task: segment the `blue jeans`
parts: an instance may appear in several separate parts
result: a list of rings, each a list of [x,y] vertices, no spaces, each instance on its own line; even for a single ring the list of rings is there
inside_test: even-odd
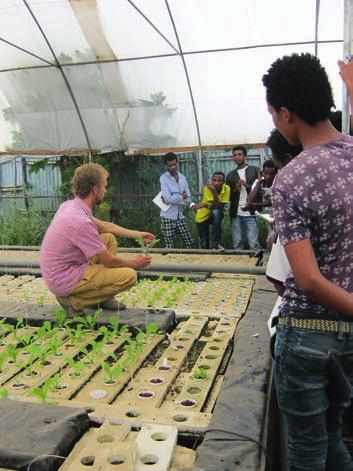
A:
[[[243,232],[243,228],[245,230],[250,250],[259,250],[260,246],[258,238],[259,236],[258,224],[256,216],[236,216],[235,218],[231,218],[231,222],[233,245],[234,249],[239,250],[244,250]]]
[[[221,228],[222,222],[224,215],[222,209],[213,209],[211,216],[207,220],[200,223],[196,223],[197,228],[200,240],[200,244],[202,249],[210,249],[210,235],[209,233],[210,227],[212,224],[211,237],[211,249],[218,249],[221,241]]]
[[[344,410],[350,405],[353,381],[353,329],[350,334],[318,331],[295,328],[284,325],[277,325],[276,332],[275,356],[276,360],[276,388],[279,407],[283,414],[288,440],[289,471],[353,471],[353,466],[350,455],[342,439],[342,421]]]

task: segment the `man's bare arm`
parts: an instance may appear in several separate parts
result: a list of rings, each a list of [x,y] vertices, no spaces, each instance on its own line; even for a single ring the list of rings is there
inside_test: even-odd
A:
[[[287,244],[284,248],[294,276],[302,292],[320,304],[344,316],[353,316],[353,294],[336,285],[323,276],[320,271],[318,266],[311,242],[308,238],[303,240]]]
[[[110,222],[103,221],[96,218],[93,219],[97,227],[99,233],[110,233],[117,236],[128,238],[142,238],[146,242],[154,240],[155,236],[153,234],[146,232],[127,229]]]
[[[137,269],[135,268],[140,268],[148,266],[151,262],[151,256],[141,255],[136,256],[130,259],[117,256],[113,255],[107,250],[97,255],[99,262],[104,266],[108,268],[118,268],[127,267]]]

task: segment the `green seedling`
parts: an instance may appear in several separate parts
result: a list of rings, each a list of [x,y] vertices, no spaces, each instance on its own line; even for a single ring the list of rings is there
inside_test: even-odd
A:
[[[24,291],[22,295],[23,300],[27,303],[30,301],[30,293],[28,291]]]
[[[84,363],[79,361],[75,361],[73,358],[69,357],[67,357],[66,360],[66,362],[70,367],[73,371],[70,374],[71,377],[79,377],[83,371],[85,367]]]
[[[101,342],[97,342],[93,340],[93,341],[89,343],[89,344],[91,348],[87,349],[85,346],[80,349],[80,353],[83,353],[85,357],[83,360],[84,362],[86,358],[90,363],[94,363],[95,357],[101,355],[103,347],[103,343]]]
[[[58,327],[59,328],[63,328],[65,324],[66,319],[67,319],[67,312],[61,309],[53,308],[53,310],[52,311],[55,317],[56,324]]]
[[[58,337],[54,337],[50,339],[47,344],[48,350],[49,351],[55,355],[57,356],[59,352],[58,350],[62,343],[61,339],[57,338]]]
[[[19,335],[19,330],[23,328],[24,328],[24,322],[23,318],[17,318],[17,322],[15,326],[11,325],[10,324],[10,329],[15,339],[15,340],[19,342],[21,339],[21,335]]]
[[[41,340],[42,339],[49,336],[53,335],[53,329],[51,324],[49,321],[45,321],[42,326],[37,329],[36,333],[37,339]]]
[[[21,344],[22,344],[26,347],[27,347],[32,343],[33,337],[29,332],[25,332],[22,337],[21,340]]]
[[[53,382],[52,378],[49,378],[48,380],[43,383],[40,387],[35,387],[30,390],[29,393],[31,395],[38,398],[41,402],[43,404],[47,403],[46,402],[46,398],[49,392],[53,387]]]
[[[136,334],[135,339],[138,344],[142,344],[147,342],[147,337],[146,333],[145,333],[139,329],[139,331],[137,335]]]
[[[206,370],[200,367],[201,368],[196,369],[192,374],[192,377],[196,379],[206,379],[208,375]]]
[[[83,325],[83,327],[87,330],[94,330],[94,329],[96,325],[97,321],[99,321],[99,317],[102,312],[102,308],[101,310],[100,308],[95,311],[93,315],[89,315],[85,317],[79,316],[75,316],[74,319],[78,324]]]
[[[47,361],[47,359],[50,354],[50,349],[49,345],[44,345],[40,347],[38,346],[37,345],[38,349],[37,351],[38,359],[41,365],[45,365]]]
[[[157,335],[159,331],[160,326],[156,323],[149,323],[146,328],[146,334],[149,338],[150,337]]]
[[[2,373],[7,360],[8,360],[8,355],[6,351],[0,354],[0,373]]]
[[[105,344],[111,341],[114,336],[114,332],[111,330],[110,330],[105,326],[101,326],[98,330],[99,333],[102,337],[102,342]]]
[[[0,336],[3,336],[9,329],[9,324],[7,323],[6,322],[7,319],[6,318],[2,318],[1,320],[0,318]]]
[[[40,306],[44,306],[45,299],[46,297],[45,293],[43,293],[38,297],[37,302],[37,304]]]
[[[102,368],[106,374],[106,379],[107,377],[108,382],[114,382],[120,376],[124,369],[122,365],[118,364],[110,366],[106,361],[103,361],[101,367],[102,365]]]
[[[11,344],[9,344],[6,349],[6,352],[9,359],[14,363],[16,363],[19,352],[19,351],[16,346],[17,345]]]
[[[141,351],[143,350],[144,346],[143,344],[138,342],[135,340],[128,339],[127,338],[128,342],[125,346],[124,344],[124,349],[128,355],[127,359],[129,359],[128,364],[132,363],[136,358]]]
[[[31,352],[27,360],[27,365],[26,363],[25,368],[27,375],[32,376],[35,367],[35,363],[38,357],[37,353],[35,352]]]
[[[160,241],[158,240],[160,239],[155,239],[151,241],[145,241],[140,237],[133,238],[139,245],[142,251],[145,255],[148,255],[150,248],[151,248]]]
[[[55,389],[62,389],[62,387],[64,384],[61,377],[60,373],[56,373],[51,379],[52,383],[52,387]]]
[[[5,388],[1,388],[0,391],[0,398],[4,400],[8,399],[9,395],[9,393],[7,389]]]
[[[115,337],[122,336],[123,336],[128,333],[128,327],[125,325],[121,326],[120,330],[119,327],[119,322],[117,317],[115,316],[110,316],[109,319],[110,326],[113,332]]]

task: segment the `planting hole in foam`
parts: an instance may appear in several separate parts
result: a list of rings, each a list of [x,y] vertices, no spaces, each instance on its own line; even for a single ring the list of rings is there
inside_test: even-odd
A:
[[[87,466],[93,466],[95,459],[95,457],[93,456],[84,456],[86,457],[82,457],[80,461],[82,465]]]
[[[123,464],[126,460],[126,456],[122,455],[112,455],[107,458],[108,463],[114,465],[118,465]]]
[[[172,368],[168,365],[162,365],[157,368],[161,371],[166,371],[171,369]]]
[[[151,438],[156,441],[163,441],[167,440],[168,436],[169,435],[163,432],[156,432],[151,435]]]
[[[205,358],[209,360],[212,360],[217,358],[219,356],[215,355],[206,355]]]
[[[138,397],[142,399],[152,399],[150,398],[154,397],[155,393],[152,391],[143,390],[138,393]]]
[[[112,435],[106,434],[98,437],[97,440],[100,443],[105,443],[112,442],[114,441],[114,437]]]
[[[122,425],[120,421],[118,420],[120,419],[116,419],[112,418],[113,419],[109,419],[109,421],[108,421],[110,425],[115,426],[120,426]]]
[[[184,345],[180,344],[176,344],[171,347],[175,350],[181,350],[185,348]]]
[[[93,390],[89,392],[89,394],[92,398],[97,400],[102,398],[106,396],[107,394],[106,390],[98,389],[97,390]]]
[[[176,414],[178,415],[173,416],[173,420],[176,422],[186,422],[188,420],[188,416],[180,414]]]
[[[177,360],[176,359],[175,357],[174,357],[168,357],[167,360],[172,362]]]
[[[140,412],[136,410],[132,410],[125,413],[126,416],[131,418],[138,417],[140,416]]]
[[[164,379],[159,377],[154,377],[149,379],[149,383],[153,384],[151,385],[156,385],[160,384],[164,382]]]
[[[187,389],[187,392],[190,394],[197,394],[201,392],[201,389],[197,387],[191,387]]]
[[[180,404],[181,406],[186,407],[193,407],[198,403],[195,400],[191,399],[186,399],[180,402]]]
[[[220,347],[216,346],[210,346],[210,350],[214,350],[215,351],[220,349]]]
[[[158,457],[155,455],[149,454],[151,455],[145,455],[140,458],[141,463],[142,463],[145,465],[155,465],[158,461]]]

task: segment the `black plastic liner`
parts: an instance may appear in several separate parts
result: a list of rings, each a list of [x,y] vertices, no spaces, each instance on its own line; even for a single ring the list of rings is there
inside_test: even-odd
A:
[[[60,406],[40,405],[9,400],[0,400],[0,467],[28,471],[56,471],[64,460],[45,455],[55,455],[65,457],[69,454],[74,445],[89,428],[90,422],[87,412],[82,409],[69,408]]]
[[[271,369],[271,360],[269,346],[269,335],[267,327],[267,320],[271,312],[277,296],[265,279],[258,277],[251,300],[245,316],[240,322],[236,330],[233,353],[226,371],[224,382],[217,400],[210,425],[202,444],[197,448],[196,465],[195,470],[201,471],[259,471],[266,409],[268,382]]]

